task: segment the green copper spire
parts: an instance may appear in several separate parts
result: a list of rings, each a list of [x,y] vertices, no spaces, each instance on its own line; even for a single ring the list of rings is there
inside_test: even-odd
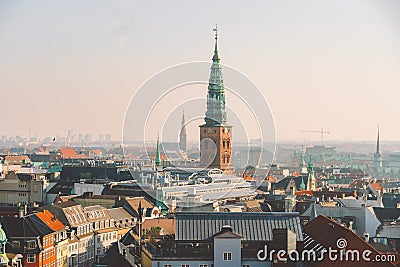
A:
[[[306,187],[304,181],[303,176],[302,179],[301,183],[299,187],[300,190],[305,190]]]
[[[220,60],[218,52],[218,47],[217,43],[218,39],[218,31],[215,27],[215,41],[214,54],[212,59],[213,61],[211,69],[208,88],[207,105],[206,117],[205,119],[206,125],[217,126],[226,124],[227,118],[225,107],[225,96],[223,80],[222,69],[220,64]]]
[[[313,164],[311,155],[310,154],[310,159],[308,165],[308,170],[309,174],[311,172],[313,172]]]
[[[310,159],[308,165],[308,175],[307,190],[315,190],[315,176],[313,168],[313,164],[311,155],[310,154]]]
[[[160,152],[159,143],[159,137],[157,137],[156,155],[155,156],[155,164],[156,166],[160,166],[161,162]]]

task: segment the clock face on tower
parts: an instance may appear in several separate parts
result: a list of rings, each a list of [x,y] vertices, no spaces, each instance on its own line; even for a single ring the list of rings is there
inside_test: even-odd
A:
[[[212,128],[208,128],[208,133],[213,133],[213,129]]]

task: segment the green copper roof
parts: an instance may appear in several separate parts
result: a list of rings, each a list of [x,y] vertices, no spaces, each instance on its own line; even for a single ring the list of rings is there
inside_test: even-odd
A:
[[[303,177],[301,183],[299,187],[301,190],[305,190],[306,186],[305,185]]]
[[[313,164],[311,155],[310,154],[310,159],[308,165],[308,169],[310,173],[310,170],[313,171]]]
[[[159,166],[161,162],[160,152],[159,145],[159,137],[157,137],[157,143],[156,150],[155,163],[158,167]]]
[[[227,118],[225,107],[225,96],[223,80],[222,69],[218,52],[218,44],[217,46],[218,36],[217,29],[213,29],[216,32],[215,37],[215,41],[214,54],[212,59],[213,61],[211,68],[210,76],[209,80],[207,102],[207,108],[205,121],[207,125],[213,126],[226,124]]]

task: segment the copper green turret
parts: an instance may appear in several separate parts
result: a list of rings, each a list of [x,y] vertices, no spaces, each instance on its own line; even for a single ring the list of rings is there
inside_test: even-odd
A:
[[[218,52],[218,34],[217,29],[214,29],[216,33],[215,34],[215,39],[214,54],[212,59],[213,61],[210,74],[208,89],[206,119],[205,117],[206,126],[218,126],[225,125],[227,121],[227,116],[225,108],[225,94],[223,80],[222,69],[220,64],[220,60]]]

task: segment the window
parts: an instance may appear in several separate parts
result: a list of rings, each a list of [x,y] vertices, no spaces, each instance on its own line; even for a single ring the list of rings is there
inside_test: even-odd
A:
[[[206,264],[200,264],[199,267],[208,267],[208,265]]]
[[[28,254],[27,257],[27,262],[30,263],[35,263],[36,261],[36,255],[34,254]]]
[[[18,241],[12,241],[12,247],[15,249],[19,249],[20,247],[20,242]]]
[[[30,249],[35,249],[36,247],[36,242],[34,240],[31,240],[27,241],[27,248]]]
[[[164,264],[164,267],[172,267],[172,264]]]
[[[231,261],[232,259],[232,253],[230,252],[224,252],[223,255],[223,260],[226,261]]]
[[[182,264],[181,267],[190,267],[190,265],[188,264]]]
[[[250,267],[250,264],[243,264],[242,267]]]

